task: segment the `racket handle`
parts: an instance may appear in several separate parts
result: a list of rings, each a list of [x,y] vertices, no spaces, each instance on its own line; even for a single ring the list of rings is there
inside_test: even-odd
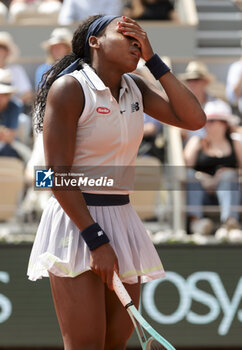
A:
[[[125,307],[129,304],[132,303],[132,300],[124,286],[120,279],[115,271],[114,270],[113,279],[113,288],[124,307]]]

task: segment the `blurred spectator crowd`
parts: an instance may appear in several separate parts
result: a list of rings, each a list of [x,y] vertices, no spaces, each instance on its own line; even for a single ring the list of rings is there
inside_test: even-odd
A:
[[[56,22],[60,11],[62,6],[62,1],[58,0],[7,0],[5,1],[0,1],[0,20],[3,24],[5,22],[14,23],[18,23],[22,21],[26,23],[30,22],[34,23],[35,19],[41,19],[48,20]]]
[[[173,20],[178,19],[174,7],[174,1],[170,0],[104,0],[100,1],[94,0],[2,0],[0,3],[0,23],[8,22],[11,23],[35,23],[42,20],[45,23],[57,23],[60,25],[68,25],[81,20],[90,15],[100,14],[125,15],[135,19],[168,20]]]
[[[99,13],[119,15],[126,15],[139,20],[179,20],[173,1],[159,0],[105,0],[101,1],[91,0],[14,0],[10,1],[0,1],[0,22],[18,23],[24,19],[28,24],[36,16],[40,18],[49,18],[52,22],[59,24],[44,42],[39,43],[46,54],[46,59],[35,71],[35,86],[33,87],[28,76],[23,67],[18,63],[19,51],[14,39],[7,31],[0,31],[0,160],[7,157],[16,159],[23,164],[25,174],[24,189],[19,202],[19,212],[23,219],[27,221],[35,220],[39,218],[49,196],[49,192],[43,191],[38,192],[34,190],[34,166],[44,166],[44,156],[42,135],[33,133],[31,110],[35,94],[41,81],[43,75],[55,62],[71,52],[72,31],[66,27],[60,27],[80,21],[87,16]],[[241,177],[242,159],[242,58],[238,59],[228,68],[226,86],[224,99],[213,95],[209,88],[216,79],[201,60],[190,60],[183,74],[178,75],[179,79],[194,93],[207,115],[207,123],[205,127],[196,131],[182,130],[182,141],[184,152],[184,160],[188,169],[186,186],[188,211],[188,232],[204,235],[216,234],[225,237],[231,229],[241,229],[240,222],[241,214],[238,209],[242,204],[241,186],[238,185]],[[139,157],[156,157],[162,165],[166,161],[166,140],[162,124],[147,115],[144,115],[144,137],[139,150]],[[215,228],[213,222],[203,211],[203,205],[215,203],[220,209],[219,227]],[[146,73],[141,66],[136,73],[146,76]],[[9,219],[9,215],[0,215],[0,220]]]

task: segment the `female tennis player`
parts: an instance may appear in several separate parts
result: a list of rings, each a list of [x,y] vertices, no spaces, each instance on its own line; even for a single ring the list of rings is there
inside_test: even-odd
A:
[[[78,165],[89,178],[94,171],[104,167],[106,178],[115,178],[115,173],[120,166],[124,174],[134,165],[137,152],[143,133],[143,111],[164,123],[187,129],[200,129],[205,123],[205,116],[196,99],[188,89],[178,81],[165,64],[153,51],[145,31],[132,19],[125,17],[103,16],[91,16],[81,24],[75,32],[72,41],[72,54],[65,57],[53,66],[46,74],[37,97],[35,108],[38,129],[43,130],[46,165],[54,171],[60,167],[72,168]],[[141,221],[129,203],[129,191],[125,190],[121,175],[119,186],[105,192],[53,188],[53,195],[43,213],[31,254],[28,271],[29,278],[33,281],[49,275],[56,311],[64,343],[65,350],[124,349],[133,329],[129,316],[112,289],[113,271],[117,272],[134,302],[138,307],[140,283],[159,278],[165,275],[162,264],[151,242]],[[149,86],[139,77],[128,73],[134,71],[141,57],[146,61],[146,65],[154,76],[162,85],[168,97],[168,102],[163,99],[159,90]]]

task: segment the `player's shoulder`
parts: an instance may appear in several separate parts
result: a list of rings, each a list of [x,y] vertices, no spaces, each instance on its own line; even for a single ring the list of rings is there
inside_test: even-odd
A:
[[[145,84],[145,80],[142,77],[138,75],[133,73],[131,73],[127,74],[131,77],[136,84],[139,89],[143,95],[143,92],[144,94],[147,89],[148,88],[146,82]]]
[[[74,103],[79,101],[83,99],[84,97],[82,88],[80,84],[75,78],[70,75],[64,75],[54,81],[50,89],[48,97],[49,100],[54,101],[58,103]]]
[[[50,89],[56,92],[62,92],[64,91],[66,93],[70,92],[71,93],[75,92],[75,90],[81,89],[81,85],[80,84],[72,75],[67,74],[65,75],[60,77],[56,79],[53,83]]]

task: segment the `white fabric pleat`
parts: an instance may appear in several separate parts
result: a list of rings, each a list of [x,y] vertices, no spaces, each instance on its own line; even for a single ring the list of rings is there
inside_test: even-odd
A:
[[[74,277],[86,271],[90,270],[90,252],[80,234],[79,230],[62,208],[54,197],[49,199],[48,204],[43,213],[33,246],[30,257],[28,269],[28,275],[30,280],[36,280],[49,275],[48,271],[58,276],[65,277]],[[108,206],[100,207],[89,206],[88,208],[92,217],[102,228],[108,236],[118,258],[120,275],[122,281],[128,283],[137,283],[139,275],[142,283],[165,276],[162,264],[158,255],[139,217],[130,204],[119,206]]]

